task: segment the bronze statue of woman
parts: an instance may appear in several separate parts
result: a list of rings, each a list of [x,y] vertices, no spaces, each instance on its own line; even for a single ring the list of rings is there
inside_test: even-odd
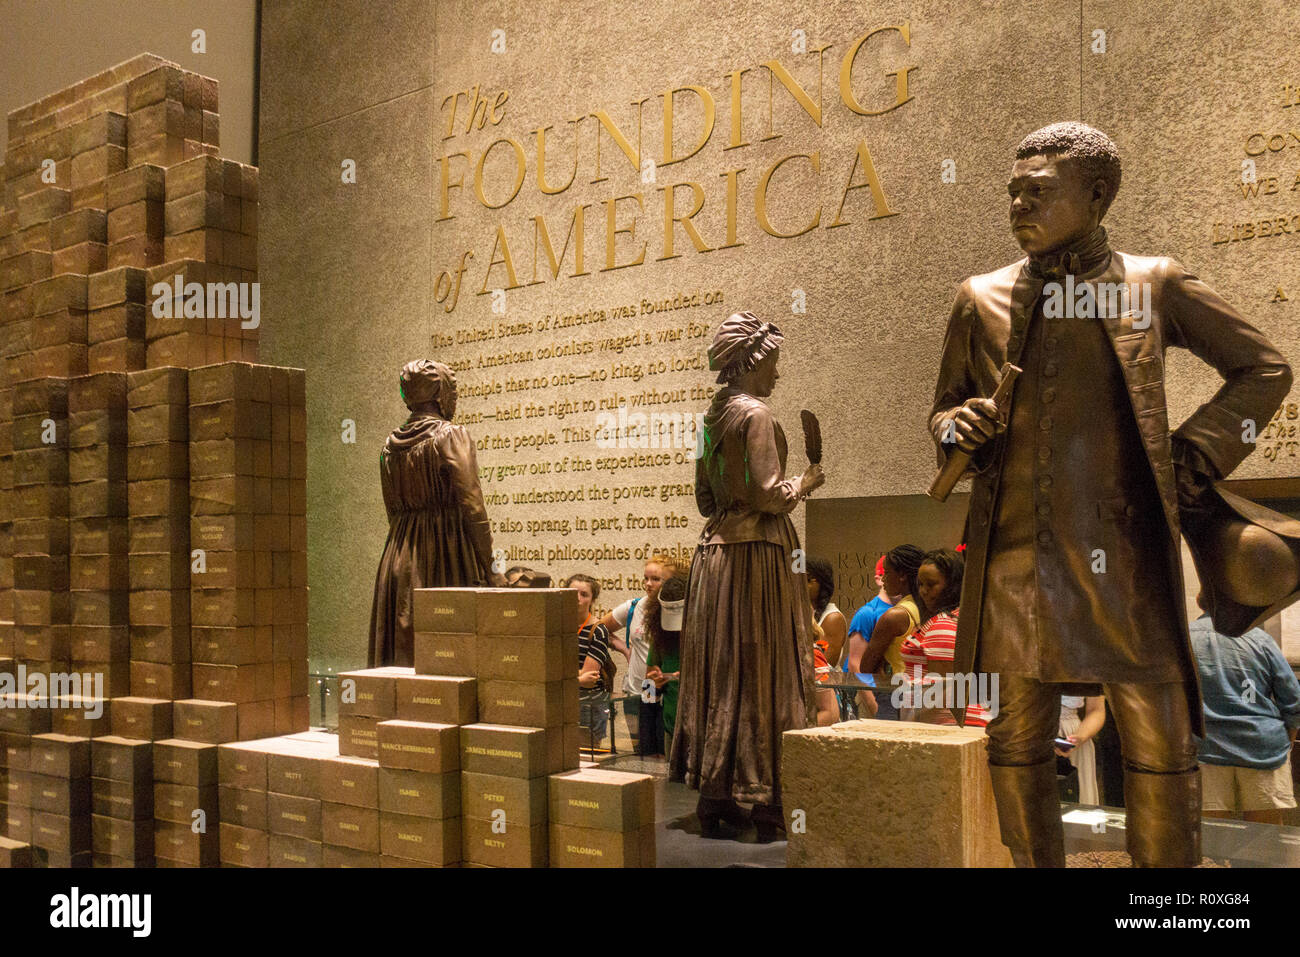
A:
[[[751,313],[739,313],[723,321],[709,350],[709,365],[725,388],[716,393],[705,417],[696,466],[695,495],[706,524],[692,561],[681,647],[679,710],[670,761],[671,777],[701,792],[697,813],[705,834],[716,833],[720,821],[742,828],[746,821],[737,801],[754,804],[752,816],[760,841],[771,841],[783,827],[779,775],[781,734],[813,724],[811,612],[805,576],[795,572],[800,544],[788,513],[825,479],[818,464],[792,480],[785,477],[787,447],[784,432],[763,399],[774,391],[782,333]]]
[[[416,588],[492,585],[505,586],[504,576],[492,570],[491,534],[478,477],[474,442],[464,427],[452,423],[457,397],[454,373],[448,366],[428,359],[409,362],[399,376],[400,393],[411,414],[388,438],[380,457],[381,485],[389,523],[389,533],[376,578],[372,611],[368,660],[369,667],[413,665],[413,593]]]

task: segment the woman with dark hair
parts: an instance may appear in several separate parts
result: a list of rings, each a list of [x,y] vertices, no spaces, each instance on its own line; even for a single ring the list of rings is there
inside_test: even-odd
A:
[[[959,606],[964,572],[964,559],[956,550],[941,548],[927,552],[917,572],[917,592],[928,620],[939,614],[957,610]]]
[[[911,706],[915,709],[910,719],[934,724],[955,725],[956,721],[947,704],[953,699],[947,697],[942,707],[923,707],[926,698],[935,699],[935,691],[942,691],[944,687],[931,687],[944,682],[951,673],[955,649],[957,623],[964,571],[964,559],[956,551],[944,548],[927,552],[917,572],[917,588],[927,620],[913,634],[904,640],[901,649]],[[988,721],[987,702],[967,702],[965,727],[985,727]]]
[[[838,666],[846,650],[847,622],[843,614],[831,599],[834,594],[834,573],[830,561],[816,557],[809,557],[806,562],[809,597],[812,606],[814,619],[822,631],[821,643],[827,664],[832,670]]]
[[[453,423],[457,396],[454,372],[444,364],[425,359],[404,365],[399,377],[399,392],[411,415],[388,437],[380,456],[381,487],[390,528],[377,573],[373,597],[368,658],[369,667],[413,665],[413,592],[419,588],[490,585],[505,586],[504,576],[492,570],[492,538],[478,477],[474,442],[464,427]]]
[[[588,729],[593,739],[603,739],[607,727],[610,695],[615,674],[607,630],[595,619],[592,608],[601,591],[600,581],[589,574],[575,573],[563,582],[562,587],[575,589],[578,596],[579,615],[582,620],[578,632],[579,725]]]
[[[696,468],[695,495],[706,522],[691,564],[682,648],[682,678],[677,725],[670,764],[670,777],[702,793],[696,812],[705,833],[715,833],[720,820],[739,827],[746,821],[737,801],[751,802],[760,842],[773,840],[784,827],[779,777],[782,732],[813,725],[811,613],[805,581],[790,567],[800,543],[789,513],[825,479],[820,465],[812,465],[798,478],[785,478],[787,445],[784,433],[766,402],[778,381],[777,363],[782,335],[774,325],[742,312],[722,322],[707,354],[722,386],[705,416]]]
[[[685,608],[686,580],[675,575],[665,581],[647,610],[645,626],[649,647],[646,663],[646,678],[653,682],[661,704],[663,732],[669,753],[675,728],[680,680],[680,642]]]
[[[813,634],[814,678],[817,683],[827,681],[846,648],[845,641],[847,626],[844,616],[830,599],[834,593],[833,568],[828,560],[810,557],[806,561],[808,590],[813,614],[811,625]],[[832,689],[818,684],[815,693],[816,724],[824,727],[839,720],[839,710],[835,693]]]
[[[904,670],[900,650],[904,639],[912,633],[921,621],[920,602],[917,590],[917,574],[925,553],[915,545],[904,544],[887,551],[884,561],[883,587],[889,595],[900,594],[904,596],[878,619],[860,662],[860,672],[876,674],[880,690],[890,688],[889,677]],[[875,718],[898,720],[898,711],[891,700],[892,694],[876,694],[877,711]]]

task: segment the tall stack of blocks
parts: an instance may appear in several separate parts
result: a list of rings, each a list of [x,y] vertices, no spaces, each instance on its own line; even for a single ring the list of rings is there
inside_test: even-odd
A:
[[[0,677],[0,864],[91,866],[203,866],[219,862],[218,743],[306,732],[308,722],[306,660],[305,383],[302,371],[257,366],[256,278],[257,169],[219,157],[217,82],[147,53],[9,114],[0,211]]]

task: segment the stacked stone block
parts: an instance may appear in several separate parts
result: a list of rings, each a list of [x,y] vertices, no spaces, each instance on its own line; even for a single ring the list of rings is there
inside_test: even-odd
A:
[[[256,283],[257,170],[218,157],[217,83],[145,54],[11,113],[0,206],[0,629],[0,670],[14,674],[82,673],[91,687],[48,682],[44,699],[20,691],[11,698],[36,707],[0,709],[3,858],[10,865],[60,862],[104,866],[207,866],[219,860],[216,746],[220,742],[306,730],[305,393],[301,371],[247,367],[198,371],[199,384],[253,378],[257,389],[208,397],[201,418],[198,480],[191,498],[190,369],[231,360],[256,361],[257,321],[237,308],[258,301],[244,284]],[[45,761],[60,747],[68,769],[57,789],[30,770],[34,739],[51,735],[37,744]],[[260,433],[230,432],[228,413],[241,424],[253,403]],[[214,301],[235,311],[211,317],[207,283],[223,283]],[[191,528],[202,531],[207,561],[192,561]],[[182,296],[172,326],[156,303]],[[153,284],[178,278],[173,296],[151,295]]]
[[[106,372],[72,379],[69,385],[69,484],[71,636],[70,661],[73,672],[103,675],[101,693],[107,698],[129,694],[129,664],[127,534],[127,382],[125,373]]]
[[[656,866],[655,804],[653,779],[646,775],[589,768],[555,775],[549,779],[550,863],[551,867],[652,867]]]
[[[247,740],[306,730],[308,710],[306,660],[305,389],[302,371],[227,362],[190,371],[190,543],[195,552],[191,577],[192,667],[194,696],[231,705],[214,741]]]
[[[153,745],[150,740],[112,735],[104,735],[91,740],[91,833],[94,867],[148,867],[154,865],[154,810]]]
[[[68,380],[61,378],[38,378],[19,382],[14,393],[14,550],[15,587],[14,596],[14,659],[28,671],[46,674],[67,671],[70,658],[69,554],[70,550],[68,423]]]
[[[184,369],[160,368],[128,373],[128,457],[130,656],[130,695],[151,699],[182,699],[191,697],[191,669],[189,509],[188,374]]]
[[[545,867],[548,861],[547,774],[578,767],[577,612],[576,595],[567,589],[423,589],[415,591],[415,669],[418,674],[473,675],[477,680],[477,722],[460,727],[463,858],[468,866]]]

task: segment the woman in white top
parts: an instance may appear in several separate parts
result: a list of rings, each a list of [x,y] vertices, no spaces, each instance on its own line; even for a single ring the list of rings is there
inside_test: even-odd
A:
[[[650,647],[645,631],[646,598],[657,595],[663,582],[675,573],[676,565],[664,555],[654,555],[644,564],[643,577],[644,597],[623,602],[598,622],[609,632],[611,646],[626,657],[628,664],[622,686],[623,693],[641,700],[647,669],[646,662]],[[636,737],[640,747],[640,714],[642,710],[651,711],[652,707],[642,708],[625,700],[624,713],[632,736]],[[646,719],[653,722],[653,715]]]
[[[1092,740],[1104,725],[1106,712],[1104,696],[1087,697],[1063,695],[1061,699],[1060,736],[1074,743],[1074,747],[1067,750],[1055,748],[1055,754],[1067,757],[1078,773],[1080,804],[1100,806],[1100,800],[1096,768],[1095,746]],[[1079,709],[1084,709],[1084,716],[1080,718]]]
[[[644,627],[644,598],[626,600],[604,616],[598,623],[606,628],[610,635],[611,645],[628,659],[628,668],[623,685],[624,693],[640,695],[646,670],[646,660],[649,650],[649,646]],[[646,597],[657,595],[663,581],[674,574],[675,566],[667,557],[655,555],[645,563],[643,574],[643,585]],[[626,629],[626,638],[620,637]]]

